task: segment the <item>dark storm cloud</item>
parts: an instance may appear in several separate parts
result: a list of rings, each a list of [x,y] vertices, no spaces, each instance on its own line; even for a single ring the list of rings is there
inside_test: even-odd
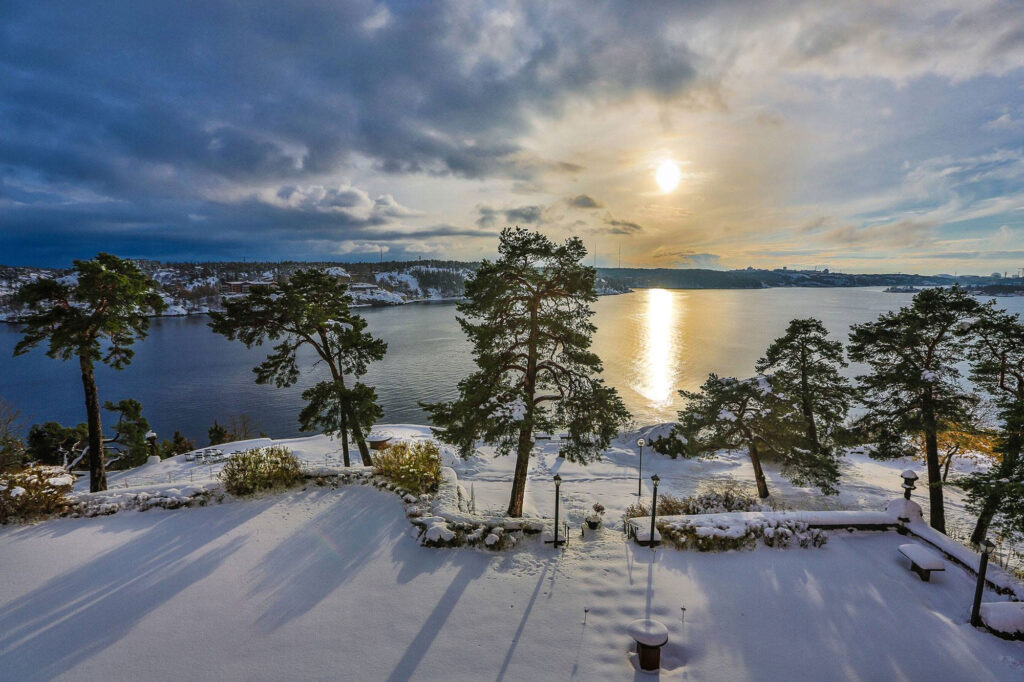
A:
[[[533,224],[539,222],[543,213],[543,207],[534,205],[504,209],[497,209],[486,206],[478,207],[479,217],[476,222],[480,227],[493,227],[500,221],[515,225],[526,224]]]
[[[9,190],[32,200],[17,210],[21,226],[46,223],[50,232],[98,230],[97,225],[123,225],[125,214],[136,214],[137,224],[174,225],[179,234],[190,235],[187,213],[209,216],[197,239],[215,240],[230,212],[208,201],[209,188],[225,184],[281,186],[279,198],[287,203],[290,188],[336,172],[357,153],[380,172],[510,178],[526,182],[539,173],[580,171],[570,160],[538,157],[521,149],[516,138],[529,131],[533,113],[557,114],[570,96],[584,92],[646,92],[666,97],[685,89],[694,79],[693,55],[683,46],[625,39],[621,34],[649,35],[660,19],[656,11],[631,8],[624,25],[615,6],[591,9],[585,22],[569,8],[539,5],[508,9],[472,4],[395,3],[386,7],[362,0],[283,3],[278,1],[146,3],[117,0],[98,2],[8,2],[0,12],[0,172]],[[284,234],[314,221],[299,205],[277,212]],[[321,201],[344,209],[355,197],[339,194]],[[526,209],[507,219],[530,224],[540,216]],[[83,193],[106,200],[71,209]],[[253,206],[240,206],[239,215],[250,216]]]

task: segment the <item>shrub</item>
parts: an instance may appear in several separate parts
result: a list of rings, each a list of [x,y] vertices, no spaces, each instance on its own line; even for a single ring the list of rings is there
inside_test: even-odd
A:
[[[419,441],[412,443],[402,441],[390,446],[373,457],[373,465],[375,472],[386,477],[412,494],[419,494],[436,491],[440,482],[441,470],[441,459],[439,449],[434,441]]]
[[[67,496],[74,486],[74,476],[62,467],[39,465],[34,465],[19,471],[0,475],[0,523],[7,523],[13,521],[26,521],[51,515],[62,511],[69,503]]]
[[[286,447],[275,446],[247,450],[233,455],[218,475],[228,493],[236,495],[245,495],[268,489],[288,487],[294,485],[302,480],[303,476],[299,462]]]
[[[667,516],[756,511],[770,511],[772,507],[761,502],[754,496],[732,487],[725,487],[721,489],[683,498],[677,498],[669,494],[659,495],[657,511],[659,516]],[[638,502],[626,508],[624,515],[627,518],[650,516],[650,508],[643,502]]]

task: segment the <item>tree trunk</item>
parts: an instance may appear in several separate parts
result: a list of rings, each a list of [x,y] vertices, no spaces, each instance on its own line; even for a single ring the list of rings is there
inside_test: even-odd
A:
[[[527,365],[523,382],[525,398],[525,412],[520,430],[517,448],[517,457],[508,511],[510,517],[521,517],[525,492],[529,461],[533,445],[532,433],[533,429],[534,400],[536,392],[538,311],[540,303],[539,298],[535,297],[531,307],[530,334],[528,342]]]
[[[86,358],[80,356],[80,366],[85,398],[85,405],[87,414],[90,479],[90,492],[98,492],[107,490],[103,444],[100,407],[97,388],[95,382],[93,364]]]
[[[769,497],[769,492],[768,488],[755,443],[750,440],[748,447],[749,456],[753,467],[758,494],[759,498],[763,499]]]
[[[352,416],[352,431],[358,447],[363,465],[366,466],[372,466],[373,462],[363,434],[357,420]]]
[[[341,434],[342,444],[343,462],[345,467],[351,467],[349,452],[347,418],[347,412],[342,408],[341,415]]]
[[[522,516],[526,482],[530,457],[533,445],[530,428],[520,429],[516,458],[516,463],[509,505],[507,512],[508,516],[517,518]]]
[[[806,346],[801,347],[801,402],[802,412],[806,422],[807,437],[811,446],[811,451],[817,454],[821,454],[821,448],[819,443],[814,414],[811,402],[810,393],[807,376],[807,371]]]
[[[1002,495],[996,491],[992,491],[985,500],[971,536],[971,542],[976,545],[986,538],[989,527],[1002,501]],[[1018,435],[1009,446],[1004,454],[1000,467],[1001,472],[1007,475],[1016,468],[1022,444],[1022,438]]]
[[[923,409],[929,493],[930,511],[930,526],[944,535],[946,531],[945,524],[943,492],[941,473],[938,456],[938,432],[934,409],[929,398],[925,398]]]
[[[947,481],[949,472],[954,454],[953,452],[949,452],[944,459],[942,466],[942,480],[944,484]]]

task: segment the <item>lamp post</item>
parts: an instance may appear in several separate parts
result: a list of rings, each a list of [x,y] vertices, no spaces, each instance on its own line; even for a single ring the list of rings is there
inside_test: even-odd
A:
[[[972,626],[976,626],[980,625],[980,608],[985,582],[985,577],[990,554],[996,545],[986,539],[980,543],[982,551],[978,572],[978,577],[971,615],[970,622]]]
[[[911,492],[916,489],[915,483],[918,479],[917,474],[912,470],[907,469],[901,475],[904,481],[902,486],[904,490],[904,500],[911,500]]]
[[[651,514],[651,526],[649,540],[649,546],[653,549],[657,544],[655,539],[656,523],[657,494],[660,477],[656,474],[651,477],[653,484],[653,492]]]
[[[547,543],[553,544],[554,547],[558,547],[566,543],[565,539],[559,540],[559,504],[561,477],[557,473],[553,478],[555,486],[555,507],[554,530],[554,536],[553,540],[545,541]]]
[[[154,431],[150,430],[145,435],[145,439],[149,445],[149,457],[156,456],[157,435]]]
[[[639,448],[639,457],[638,480],[638,490],[637,495],[639,498],[642,494],[642,462],[643,448],[645,444],[645,438],[638,438],[636,443]]]

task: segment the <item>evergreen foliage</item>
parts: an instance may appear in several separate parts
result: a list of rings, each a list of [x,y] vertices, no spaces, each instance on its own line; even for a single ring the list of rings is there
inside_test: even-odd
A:
[[[16,299],[29,310],[21,319],[24,336],[15,347],[14,355],[23,355],[42,342],[47,341],[47,356],[63,360],[78,359],[86,399],[90,469],[90,491],[106,490],[106,480],[99,396],[95,380],[95,363],[100,362],[121,370],[130,363],[134,353],[131,347],[135,341],[146,337],[149,325],[148,313],[160,313],[166,306],[157,292],[155,283],[132,262],[101,252],[93,260],[75,260],[72,275],[59,279],[39,279],[21,288]]]
[[[846,365],[842,343],[828,339],[828,331],[818,319],[793,319],[783,336],[775,340],[756,364],[756,371],[768,378],[772,390],[767,399],[768,407],[773,414],[774,426],[785,431],[784,438],[790,443],[783,458],[783,475],[798,485],[814,485],[826,494],[836,494],[839,477],[839,454],[836,447],[842,433],[853,395],[849,382],[839,372]]]
[[[495,444],[500,455],[516,452],[516,464],[508,511],[509,516],[521,516],[529,458],[536,433],[566,429],[569,435],[561,453],[572,461],[584,463],[597,458],[629,416],[616,391],[601,380],[602,362],[590,349],[593,331],[591,304],[595,301],[595,269],[581,264],[587,253],[581,240],[574,237],[559,245],[541,234],[518,228],[505,228],[500,235],[498,259],[483,262],[466,284],[466,300],[458,304],[459,322],[472,345],[477,371],[459,381],[459,396],[452,402],[425,404],[441,439],[458,447],[464,456],[469,456],[478,438]]]
[[[209,445],[213,446],[228,442],[230,442],[228,430],[215,419],[213,425],[208,430]]]
[[[688,402],[678,414],[679,420],[669,437],[656,440],[653,445],[657,451],[673,456],[694,457],[708,456],[721,449],[746,448],[753,468],[759,498],[767,498],[769,493],[761,462],[763,456],[770,453],[783,460],[789,444],[785,439],[786,433],[774,423],[775,419],[769,408],[771,385],[764,376],[743,380],[719,376],[712,373],[697,392],[682,390],[678,393]]]
[[[254,368],[257,383],[272,383],[279,387],[291,386],[300,378],[296,355],[304,347],[312,348],[329,369],[331,378],[306,389],[301,396],[307,403],[298,416],[302,430],[318,429],[341,438],[345,464],[349,466],[348,435],[356,441],[364,466],[373,464],[363,435],[381,415],[374,389],[357,380],[366,373],[369,363],[383,358],[388,345],[367,333],[365,320],[352,312],[346,283],[320,269],[296,270],[276,287],[254,286],[247,296],[226,300],[224,313],[211,313],[211,329],[231,339],[241,340],[247,347],[258,346],[268,340],[278,342],[264,361]],[[345,375],[355,377],[351,386],[346,383]]]
[[[163,457],[167,457],[190,452],[196,449],[195,443],[176,430],[174,432],[171,440],[164,440],[159,447]]]
[[[148,420],[142,416],[142,406],[136,399],[125,399],[117,403],[105,402],[103,408],[118,415],[114,437],[104,441],[108,450],[116,450],[119,454],[117,461],[121,468],[131,468],[145,463],[149,454],[149,450],[145,437],[150,428]]]
[[[28,458],[32,461],[47,465],[62,466],[68,464],[68,456],[88,440],[88,429],[86,423],[81,423],[73,427],[64,426],[57,422],[51,421],[40,424],[35,424],[30,427],[26,441]]]
[[[986,305],[973,330],[976,336],[970,352],[972,382],[992,394],[1002,428],[995,441],[995,452],[1000,461],[987,471],[980,471],[961,478],[958,482],[966,491],[968,508],[979,516],[971,538],[976,544],[985,538],[990,527],[995,527],[1002,535],[1017,538],[1024,537],[1024,419],[1024,325],[1018,315],[995,310],[993,305]]]
[[[864,436],[875,444],[872,455],[882,460],[913,454],[915,435],[925,439],[930,505],[930,525],[938,531],[945,533],[945,521],[941,472],[938,453],[938,435],[945,425],[959,422],[976,400],[960,383],[960,373],[955,365],[965,358],[973,321],[982,308],[963,288],[927,288],[915,295],[910,305],[895,311],[882,314],[877,321],[853,326],[848,350],[851,360],[868,364],[869,373],[858,377],[861,401],[868,412],[855,424]]]

